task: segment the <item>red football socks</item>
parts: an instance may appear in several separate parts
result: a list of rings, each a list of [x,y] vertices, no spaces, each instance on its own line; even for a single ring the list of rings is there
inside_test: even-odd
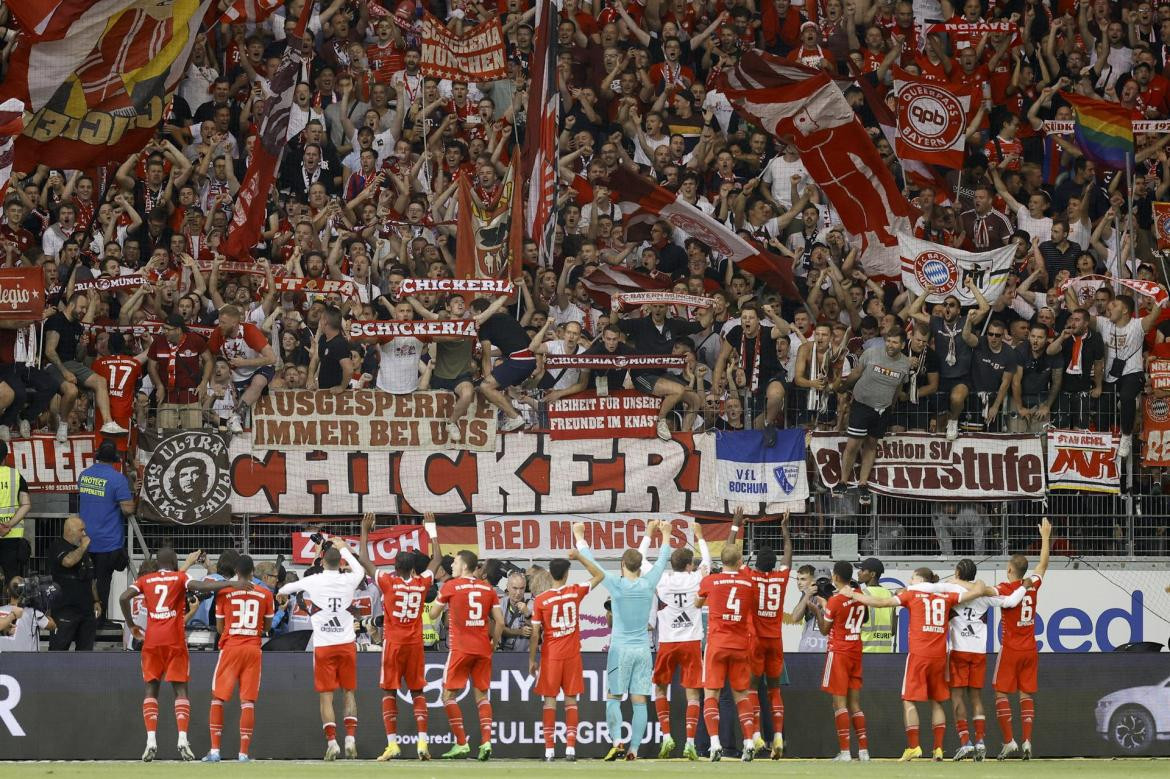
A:
[[[577,704],[573,703],[571,704],[566,702],[565,706],[566,736],[566,742],[567,748],[575,749],[577,738],[577,734],[579,723],[579,714]]]
[[[974,739],[976,743],[981,743],[985,740],[986,724],[986,718],[983,716],[977,716],[973,718],[974,732]]]
[[[755,731],[755,721],[753,718],[753,708],[750,698],[745,698],[737,702],[738,717],[740,724],[744,740],[751,739]]]
[[[462,745],[466,744],[467,740],[461,709],[456,701],[452,700],[446,702],[444,706],[448,719],[451,732],[455,736],[457,744]]]
[[[241,701],[240,726],[240,747],[239,752],[244,755],[248,754],[255,723],[255,710],[253,701]]]
[[[694,739],[697,731],[697,727],[700,715],[700,702],[688,700],[687,702],[685,718],[686,728],[686,739]]]
[[[852,714],[852,720],[853,728],[856,734],[859,750],[868,750],[868,744],[866,720],[864,713],[859,711]]]
[[[396,735],[397,729],[397,705],[395,693],[390,693],[383,696],[382,701],[382,715],[386,736],[392,736]]]
[[[221,743],[223,720],[223,702],[217,699],[213,699],[210,706],[209,721],[210,745],[212,750],[220,750]]]
[[[784,706],[780,688],[770,688],[768,693],[772,714],[772,724],[775,733],[783,733],[784,719]]]
[[[840,752],[847,752],[850,748],[850,718],[847,709],[841,708],[834,711],[834,717],[839,748]]]
[[[719,712],[717,699],[713,697],[708,697],[704,699],[703,716],[709,736],[710,735],[718,736],[719,732]]]
[[[149,733],[153,733],[157,730],[158,712],[158,702],[156,698],[146,698],[143,702],[142,708],[145,730]]]
[[[490,701],[486,698],[478,702],[478,711],[481,734],[481,744],[491,743],[492,715],[492,709]]]
[[[177,729],[180,734],[186,734],[188,730],[190,715],[190,703],[188,699],[184,698],[177,698],[174,703],[174,707]]]
[[[920,746],[919,737],[919,726],[911,726],[905,728],[908,748],[913,749]]]
[[[356,717],[346,716],[343,720],[344,729],[347,737],[355,737],[358,721]]]
[[[1014,740],[1014,734],[1012,722],[1012,713],[1010,703],[1007,698],[997,698],[996,703],[996,715],[1002,734],[1002,739],[1005,744]]]
[[[956,719],[956,729],[960,744],[960,745],[965,746],[970,743],[970,736],[968,728],[968,721],[965,719]]]
[[[945,733],[945,721],[944,723],[933,725],[933,749],[942,749]]]
[[[324,723],[323,728],[324,734],[327,742],[331,742],[336,741],[336,725],[333,721],[328,723]]]
[[[670,734],[670,702],[665,696],[655,697],[654,704],[658,722],[663,735],[665,736]]]
[[[1034,700],[1031,698],[1025,698],[1021,696],[1020,703],[1022,726],[1022,736],[1025,741],[1030,741],[1032,733],[1034,716]]]
[[[427,703],[424,695],[420,693],[414,693],[412,699],[414,716],[418,733],[426,733],[428,728],[428,712]]]

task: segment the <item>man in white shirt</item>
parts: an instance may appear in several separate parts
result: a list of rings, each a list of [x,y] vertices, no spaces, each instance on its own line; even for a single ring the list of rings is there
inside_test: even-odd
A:
[[[422,354],[427,346],[419,339],[412,336],[400,336],[378,345],[380,359],[376,385],[378,389],[395,394],[408,394],[413,392],[419,387],[419,366]],[[414,318],[414,312],[410,303],[400,302],[394,306],[395,319],[410,320]]]
[[[809,175],[804,163],[800,160],[798,150],[793,146],[788,144],[780,156],[775,157],[767,164],[761,177],[763,182],[769,185],[773,201],[780,205],[785,210],[791,207],[792,203],[793,175],[802,177],[797,185],[798,192],[803,190],[808,185]]]
[[[556,356],[572,356],[585,351],[585,347],[580,342],[583,327],[576,321],[569,321],[560,327],[562,336],[560,339],[544,342],[545,333],[553,320],[550,317],[534,339],[533,351],[538,354]],[[540,388],[552,391],[545,400],[554,400],[564,395],[566,390],[577,384],[580,377],[580,369],[555,367],[545,369],[544,375],[539,383]]]

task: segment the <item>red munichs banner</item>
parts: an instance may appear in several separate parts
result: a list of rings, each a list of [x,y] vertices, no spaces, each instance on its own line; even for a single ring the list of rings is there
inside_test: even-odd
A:
[[[9,321],[18,321],[41,320],[44,309],[45,298],[44,271],[39,267],[31,268],[8,268],[0,269],[0,320]]]

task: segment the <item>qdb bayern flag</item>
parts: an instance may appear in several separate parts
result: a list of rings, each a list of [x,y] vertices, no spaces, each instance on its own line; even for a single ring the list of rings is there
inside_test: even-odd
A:
[[[768,503],[807,501],[809,493],[805,460],[805,431],[801,429],[778,430],[775,446],[765,447],[762,431],[716,432],[716,496],[730,501],[746,503],[760,501]]]
[[[795,145],[808,172],[836,209],[845,228],[857,236],[873,231],[888,246],[895,239],[890,228],[900,218],[909,218],[915,211],[899,189],[892,175],[840,89],[824,71],[790,63],[756,49],[745,53],[735,68],[720,75],[717,88],[725,94],[737,111],[778,138],[789,140]]]
[[[190,52],[211,0],[103,0],[99,2],[63,0],[53,8],[42,2],[30,4],[40,35],[20,36],[10,57],[8,73],[0,89],[0,99],[17,98],[26,104],[31,115],[16,143],[15,168],[25,172],[48,160],[58,168],[82,169],[100,166],[112,159],[123,159],[140,148],[149,140],[168,109],[169,99],[185,72]]]
[[[294,90],[303,64],[302,41],[315,0],[306,0],[295,27],[288,37],[288,42],[279,65],[267,84],[263,98],[253,106],[253,116],[260,120],[259,134],[234,206],[231,227],[221,249],[226,256],[233,258],[245,257],[259,239],[266,215],[268,195],[273,186],[277,169],[287,142]]]
[[[905,233],[898,233],[898,239],[902,264],[902,281],[909,294],[916,297],[925,290],[931,290],[926,300],[932,303],[943,302],[947,296],[955,296],[963,306],[976,305],[976,300],[965,284],[970,277],[989,303],[996,301],[1003,291],[1014,255],[1015,247],[1013,243],[999,249],[978,253],[965,251],[922,240]]]
[[[974,90],[957,84],[942,85],[936,82],[921,78],[899,68],[894,68],[894,87],[897,98],[897,136],[895,150],[899,159],[910,159],[954,169],[962,169],[965,150],[965,136]]]
[[[788,299],[799,299],[800,295],[794,283],[791,261],[777,257],[752,245],[702,210],[678,198],[676,194],[644,177],[619,166],[609,177],[610,186],[615,193],[614,198],[622,212],[627,236],[631,240],[648,239],[650,227],[655,221],[664,220],[686,235],[703,241],[714,253],[727,258],[739,268],[765,281]]]

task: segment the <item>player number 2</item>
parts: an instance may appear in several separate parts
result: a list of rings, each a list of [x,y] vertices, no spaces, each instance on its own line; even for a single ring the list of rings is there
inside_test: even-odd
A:
[[[928,603],[928,608],[925,612],[925,627],[944,627],[946,623],[947,608],[947,604],[945,600],[937,599],[931,599]]]
[[[257,629],[259,624],[260,602],[253,599],[239,599],[234,601],[234,621],[237,628],[245,630],[253,630]]]
[[[156,596],[156,604],[154,610],[157,613],[162,613],[165,609],[165,604],[169,594],[169,585],[154,585],[154,592]]]
[[[419,614],[422,602],[422,593],[415,591],[401,592],[397,601],[395,610],[392,616],[396,619],[407,621],[417,619]]]
[[[568,602],[563,604],[554,605],[550,619],[550,624],[552,628],[559,630],[570,630],[574,628],[577,622],[577,607],[575,603]]]
[[[468,613],[467,618],[469,622],[476,622],[483,619],[483,606],[480,601],[481,592],[471,591],[468,595]]]

